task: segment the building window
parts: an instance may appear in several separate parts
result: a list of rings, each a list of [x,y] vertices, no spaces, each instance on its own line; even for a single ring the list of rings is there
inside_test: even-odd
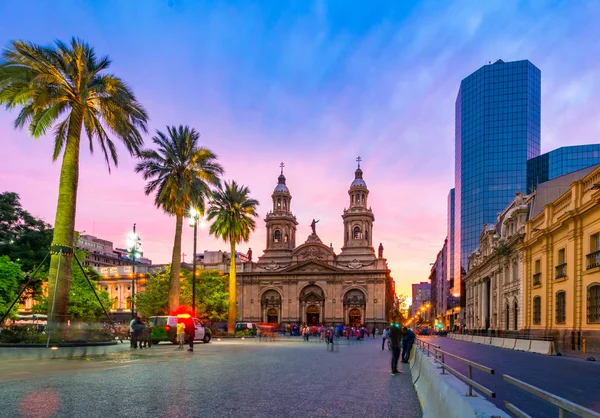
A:
[[[590,236],[590,253],[586,255],[587,261],[587,270],[600,266],[600,233],[595,233]]]
[[[281,231],[279,230],[275,230],[274,233],[273,237],[273,241],[276,243],[279,243],[281,240]]]
[[[361,229],[359,226],[355,226],[353,229],[353,239],[358,240],[362,239],[362,234]]]
[[[517,281],[518,279],[518,263],[516,262],[514,263],[513,264],[513,281]]]
[[[541,296],[537,296],[533,298],[533,324],[536,325],[540,325],[541,323]]]
[[[556,324],[565,324],[566,320],[566,291],[560,291],[556,293]]]
[[[533,286],[540,286],[541,284],[541,260],[539,259],[535,261],[535,268],[533,276]]]
[[[558,264],[555,268],[555,279],[558,279],[566,277],[566,262],[565,249],[563,248],[558,251]]]
[[[587,294],[587,323],[600,323],[600,284],[595,283],[588,287]]]
[[[281,200],[279,199],[277,199],[277,209],[281,209]]]
[[[288,236],[286,233],[284,237],[284,242],[287,243],[288,241]]]

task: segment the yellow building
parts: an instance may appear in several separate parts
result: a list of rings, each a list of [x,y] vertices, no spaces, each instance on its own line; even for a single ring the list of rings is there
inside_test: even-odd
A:
[[[539,185],[526,229],[523,247],[525,259],[524,290],[524,328],[529,330],[532,336],[552,336],[559,350],[583,350],[583,341],[587,341],[587,351],[600,351],[600,166],[596,166]]]

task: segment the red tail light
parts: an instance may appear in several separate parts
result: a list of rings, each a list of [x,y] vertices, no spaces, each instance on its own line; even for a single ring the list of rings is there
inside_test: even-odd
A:
[[[171,326],[167,325],[166,325],[165,329],[167,333],[170,332]]]

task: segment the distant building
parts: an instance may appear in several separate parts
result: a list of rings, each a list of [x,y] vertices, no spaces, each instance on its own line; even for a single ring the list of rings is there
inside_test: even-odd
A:
[[[87,255],[86,259],[83,263],[84,265],[96,268],[110,266],[123,266],[133,263],[126,249],[113,248],[113,242],[99,238],[92,235],[81,235],[77,242],[76,247],[81,249],[87,251]],[[141,258],[136,258],[136,264],[148,265],[152,264],[151,260],[143,257],[143,254]]]
[[[414,317],[422,306],[431,301],[431,284],[427,282],[421,282],[417,284],[412,284],[412,303],[409,309],[409,316]],[[429,319],[429,309],[425,315],[427,315],[427,319]]]
[[[448,301],[450,294],[450,290],[447,272],[448,268],[447,258],[448,250],[447,252],[448,240],[445,240],[444,245],[438,254],[435,262],[432,267],[429,279],[430,281],[430,301],[431,305],[430,309],[431,317],[438,321],[445,329],[445,317],[448,306]]]

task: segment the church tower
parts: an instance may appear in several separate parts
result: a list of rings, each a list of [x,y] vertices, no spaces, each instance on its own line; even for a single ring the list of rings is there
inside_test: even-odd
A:
[[[292,252],[296,246],[296,228],[298,224],[296,218],[291,211],[291,201],[292,197],[286,183],[286,179],[283,173],[284,163],[280,163],[281,173],[278,179],[278,183],[273,192],[272,196],[273,208],[266,216],[266,247],[264,256],[261,257],[261,261],[274,261],[274,259],[290,258]]]
[[[361,158],[357,157],[358,167],[355,173],[355,179],[351,184],[348,192],[349,196],[349,208],[344,210],[342,217],[344,224],[344,243],[341,253],[338,258],[339,261],[371,261],[375,259],[375,253],[372,245],[373,233],[373,223],[375,219],[372,211],[368,204],[369,191],[363,177],[363,172],[360,167]]]

